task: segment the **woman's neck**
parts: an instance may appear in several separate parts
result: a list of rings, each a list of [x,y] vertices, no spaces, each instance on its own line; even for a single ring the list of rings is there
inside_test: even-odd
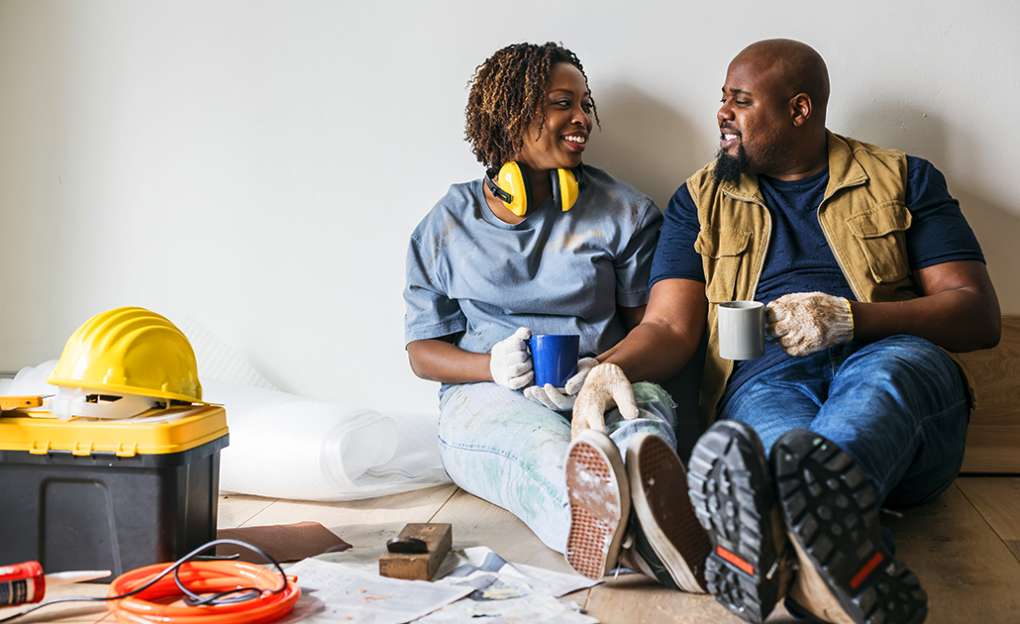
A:
[[[529,210],[536,208],[548,199],[551,195],[551,184],[548,172],[533,169],[520,162],[521,167],[526,169],[525,173],[528,177],[530,188],[530,193],[527,199]],[[483,185],[484,195],[490,210],[497,218],[506,223],[515,225],[524,221],[525,217],[518,216],[509,210],[501,200],[493,195],[487,185]]]

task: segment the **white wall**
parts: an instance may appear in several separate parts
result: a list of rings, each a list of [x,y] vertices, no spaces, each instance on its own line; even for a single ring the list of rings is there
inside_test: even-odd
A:
[[[575,50],[585,64],[604,125],[585,156],[664,202],[686,175],[711,157],[718,139],[713,118],[727,61],[745,44],[773,35],[797,38],[814,45],[828,61],[832,82],[831,128],[873,142],[903,148],[933,160],[946,174],[984,246],[1005,312],[1020,313],[1019,208],[1011,191],[1020,157],[1018,7],[1008,2],[671,3],[617,2],[346,2],[68,1],[0,0],[0,347],[0,370],[11,370],[57,355],[68,334],[91,313],[116,305],[137,304],[198,319],[223,339],[242,348],[269,378],[290,391],[390,409],[434,409],[435,385],[415,380],[407,367],[402,338],[404,252],[409,231],[451,183],[480,174],[461,136],[466,82],[477,64],[497,48],[510,42],[558,40]]]

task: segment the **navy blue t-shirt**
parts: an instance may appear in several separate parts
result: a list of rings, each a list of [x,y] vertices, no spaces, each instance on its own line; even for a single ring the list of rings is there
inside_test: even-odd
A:
[[[754,299],[766,304],[787,293],[819,291],[853,300],[855,296],[840,269],[820,227],[816,214],[828,182],[828,169],[810,177],[790,182],[759,175],[759,188],[771,215],[772,229],[769,247]],[[972,260],[984,261],[980,247],[957,202],[949,193],[943,174],[929,162],[921,158],[907,156],[907,183],[905,202],[912,215],[912,225],[906,232],[906,245],[911,269],[915,270],[949,261]],[[679,278],[705,281],[701,256],[693,248],[700,229],[696,208],[685,183],[676,192],[669,202],[653,262],[650,285],[664,279]],[[753,360],[737,361],[723,398],[723,403],[750,377],[790,357],[775,340],[768,340],[762,357]]]

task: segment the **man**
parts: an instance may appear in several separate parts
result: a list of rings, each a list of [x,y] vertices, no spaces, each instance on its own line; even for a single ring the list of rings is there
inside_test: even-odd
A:
[[[894,558],[878,523],[878,505],[915,505],[936,496],[952,482],[961,464],[971,401],[966,379],[948,352],[994,347],[1000,336],[999,307],[979,246],[938,170],[925,160],[829,133],[824,124],[830,83],[824,61],[812,47],[790,40],[766,40],[748,46],[729,63],[717,119],[722,141],[717,159],[691,176],[670,200],[652,271],[650,300],[643,321],[590,372],[574,406],[575,426],[601,428],[601,407],[628,393],[625,382],[609,383],[608,368],[634,379],[662,379],[686,364],[707,329],[708,347],[700,402],[705,418],[717,421],[697,443],[689,468],[690,499],[713,544],[705,569],[710,590],[721,603],[748,621],[761,622],[788,590],[788,608],[830,622],[922,622],[928,601],[915,576]],[[719,302],[752,299],[766,303],[770,339],[761,358],[736,363],[720,358],[716,321]],[[795,582],[789,585],[795,559],[798,564]]]

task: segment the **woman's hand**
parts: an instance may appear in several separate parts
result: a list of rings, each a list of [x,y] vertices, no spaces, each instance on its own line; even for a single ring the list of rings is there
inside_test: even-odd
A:
[[[531,335],[531,330],[525,327],[520,327],[510,336],[494,344],[490,351],[490,359],[489,366],[493,381],[499,385],[513,390],[517,390],[528,386],[534,378],[532,359],[528,350],[528,341]]]
[[[579,360],[577,364],[576,373],[567,380],[564,388],[557,388],[550,384],[542,386],[532,386],[525,388],[524,395],[528,398],[541,404],[551,410],[564,412],[572,409],[575,402],[575,397],[581,389],[588,374],[599,362],[596,358],[588,357]]]
[[[602,363],[591,369],[587,376],[574,404],[571,426],[571,434],[574,438],[582,431],[589,428],[605,432],[604,413],[615,405],[624,419],[633,419],[639,415],[631,384],[619,366],[611,363]]]

